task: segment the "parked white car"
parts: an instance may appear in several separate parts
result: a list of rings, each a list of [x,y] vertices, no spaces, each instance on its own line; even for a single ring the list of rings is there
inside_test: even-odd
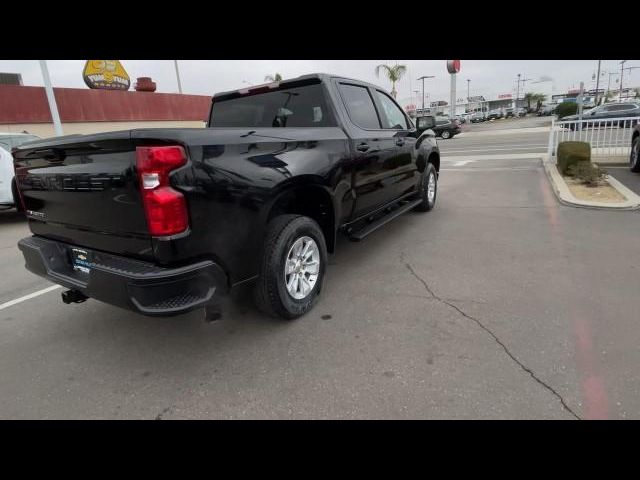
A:
[[[0,206],[5,207],[19,207],[19,201],[17,192],[14,186],[14,172],[13,159],[11,153],[12,148],[27,142],[41,138],[35,135],[20,133],[6,133],[0,132]]]

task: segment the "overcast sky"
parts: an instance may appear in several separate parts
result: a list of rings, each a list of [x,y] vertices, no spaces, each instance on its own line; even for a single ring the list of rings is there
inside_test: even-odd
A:
[[[403,105],[417,95],[412,91],[421,89],[421,83],[416,79],[423,75],[433,75],[437,78],[425,80],[425,90],[433,100],[449,100],[450,79],[444,60],[279,60],[203,61],[181,60],[179,64],[183,93],[211,95],[215,92],[239,88],[247,84],[262,84],[266,75],[278,72],[285,78],[316,72],[337,74],[371,82],[390,90],[390,83],[384,77],[376,78],[375,67],[381,63],[400,63],[408,66],[408,71],[397,87],[399,101]],[[526,90],[559,93],[571,88],[579,88],[580,81],[584,81],[587,88],[592,88],[596,85],[592,78],[597,68],[597,61],[577,60],[524,61],[520,60],[462,60],[457,83],[458,97],[466,96],[467,79],[470,79],[470,95],[488,95],[515,92],[517,73],[530,80],[525,85]],[[157,92],[178,92],[173,60],[120,60],[131,78],[132,90],[136,77],[149,76],[157,83]],[[58,87],[87,88],[81,78],[85,60],[49,60],[48,64],[53,86]],[[37,60],[0,60],[0,72],[22,73],[24,85],[44,85]],[[640,69],[625,71],[623,86],[640,86]],[[604,60],[601,67],[603,72],[620,72],[619,60]],[[609,76],[601,74],[601,83],[606,88]],[[640,65],[640,61],[629,60],[624,67]],[[533,81],[547,78],[547,83],[536,85]],[[617,76],[611,76],[612,89],[616,86]]]

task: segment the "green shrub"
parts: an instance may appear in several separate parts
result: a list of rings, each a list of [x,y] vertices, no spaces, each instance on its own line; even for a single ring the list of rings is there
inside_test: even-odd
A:
[[[578,111],[578,107],[577,103],[571,102],[562,102],[556,107],[555,112],[557,116],[561,119],[569,115],[575,115]]]
[[[588,186],[597,186],[599,182],[607,172],[603,169],[589,162],[583,161],[578,162],[578,163],[570,165],[568,169],[568,173],[569,175],[578,179]]]
[[[582,161],[590,162],[591,160],[590,143],[586,142],[570,141],[562,142],[558,145],[557,154],[557,161],[558,169],[562,175],[566,175],[568,168],[572,165]]]

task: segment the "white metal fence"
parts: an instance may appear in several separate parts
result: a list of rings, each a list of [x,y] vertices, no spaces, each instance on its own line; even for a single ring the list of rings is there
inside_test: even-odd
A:
[[[557,121],[553,120],[549,137],[548,152],[549,157],[556,155],[558,144],[565,141],[581,141],[590,143],[592,156],[624,156],[630,154],[632,135],[633,129],[640,121],[639,117],[609,118],[608,119],[590,120]]]

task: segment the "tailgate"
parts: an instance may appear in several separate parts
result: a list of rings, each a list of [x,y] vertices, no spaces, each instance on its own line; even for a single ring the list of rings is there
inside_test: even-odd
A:
[[[26,144],[13,151],[17,181],[24,203],[31,230],[34,234],[89,248],[152,260],[151,239],[148,233],[145,214],[139,191],[135,169],[135,147],[131,141],[129,131],[100,134],[63,137]]]

